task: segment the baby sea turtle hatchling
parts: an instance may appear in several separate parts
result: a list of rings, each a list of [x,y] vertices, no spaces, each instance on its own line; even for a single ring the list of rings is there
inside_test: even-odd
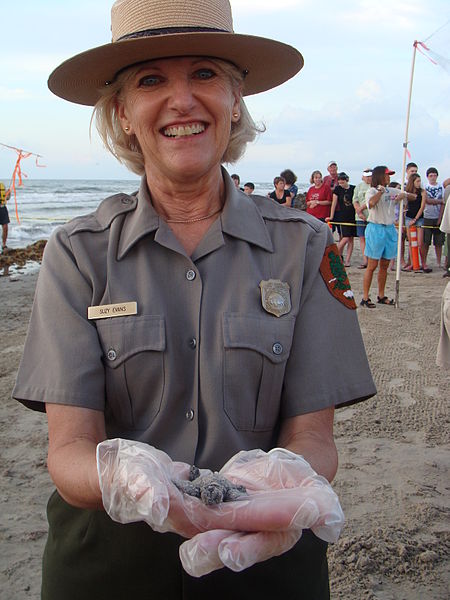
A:
[[[211,505],[236,500],[247,493],[245,487],[241,485],[235,485],[223,476],[216,472],[205,475],[201,475],[200,470],[194,465],[190,467],[189,480],[182,480],[178,479],[173,481],[177,488],[184,493],[201,499],[205,505]]]

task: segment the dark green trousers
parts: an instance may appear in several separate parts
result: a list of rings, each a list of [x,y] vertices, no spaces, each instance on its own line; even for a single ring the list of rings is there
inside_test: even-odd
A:
[[[225,568],[200,578],[190,577],[182,568],[177,551],[183,539],[176,535],[155,533],[145,522],[123,525],[111,520],[105,512],[78,509],[68,505],[55,491],[48,503],[49,534],[44,554],[42,592],[42,600],[267,600],[277,598],[284,600],[329,600],[328,570],[326,556],[327,544],[317,538],[309,531],[305,531],[299,543],[290,551],[283,555],[258,564],[240,573],[235,573]]]

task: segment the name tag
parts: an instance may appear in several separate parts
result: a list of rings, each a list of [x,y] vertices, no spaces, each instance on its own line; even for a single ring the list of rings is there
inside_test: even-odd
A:
[[[137,302],[125,302],[121,303],[106,305],[92,306],[88,307],[88,320],[116,317],[123,316],[137,315]]]

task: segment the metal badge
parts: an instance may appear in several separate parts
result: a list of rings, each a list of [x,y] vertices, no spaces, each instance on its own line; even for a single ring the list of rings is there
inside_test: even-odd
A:
[[[291,310],[290,287],[288,283],[277,280],[271,279],[266,281],[262,280],[259,285],[261,292],[261,299],[263,308],[269,313],[279,317],[290,312]]]

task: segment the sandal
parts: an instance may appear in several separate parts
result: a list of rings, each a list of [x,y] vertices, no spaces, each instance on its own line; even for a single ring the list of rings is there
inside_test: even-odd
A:
[[[356,268],[361,269],[366,269],[367,267],[367,265],[365,264],[361,264]]]
[[[392,299],[387,298],[389,297],[383,296],[381,299],[378,295],[377,297],[377,303],[387,305],[393,306],[394,304],[394,300]]]
[[[368,308],[374,308],[376,307],[374,303],[372,302],[370,298],[369,298],[366,300],[362,299],[360,303],[360,306]]]

